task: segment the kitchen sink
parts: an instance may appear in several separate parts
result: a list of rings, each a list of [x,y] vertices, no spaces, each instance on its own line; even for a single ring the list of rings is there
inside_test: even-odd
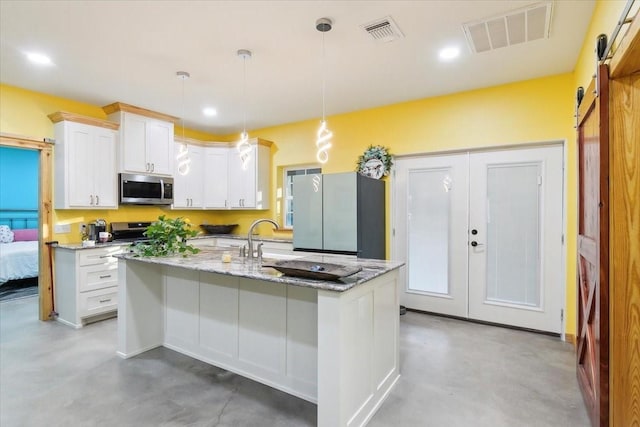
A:
[[[333,281],[355,274],[362,270],[362,267],[348,266],[338,264],[319,262],[290,259],[273,262],[267,262],[263,261],[263,267],[270,267],[279,271],[288,276],[312,279]]]

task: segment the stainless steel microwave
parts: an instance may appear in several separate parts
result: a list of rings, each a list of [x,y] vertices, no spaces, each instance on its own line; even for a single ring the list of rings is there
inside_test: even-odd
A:
[[[119,204],[125,204],[148,205],[169,205],[173,203],[173,178],[147,175],[129,174],[121,173],[119,183]]]

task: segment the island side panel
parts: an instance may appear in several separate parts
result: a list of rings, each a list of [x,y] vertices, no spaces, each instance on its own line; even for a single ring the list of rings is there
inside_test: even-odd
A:
[[[165,279],[165,329],[164,344],[187,349],[191,349],[199,345],[198,329],[199,325],[199,272],[194,270],[167,268]]]
[[[119,278],[118,293],[119,302],[118,307],[118,347],[117,354],[125,359],[162,345],[164,340],[164,282],[163,267],[156,264],[150,264],[120,259],[118,263],[118,274]]]
[[[397,290],[398,273],[397,269],[342,293],[318,290],[318,427],[356,426],[365,425],[382,403],[399,378],[399,330]]]
[[[286,376],[292,383],[294,388],[298,390],[307,390],[307,394],[312,402],[317,403],[317,342],[318,338],[317,317],[317,290],[309,288],[287,285],[287,307],[286,332],[287,336],[286,363]]]
[[[199,272],[182,268],[166,267],[166,316],[164,345],[168,348],[260,382],[315,403],[317,399],[317,290],[214,273]]]

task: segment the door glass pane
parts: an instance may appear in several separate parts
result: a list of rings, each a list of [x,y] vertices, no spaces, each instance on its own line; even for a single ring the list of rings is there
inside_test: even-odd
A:
[[[539,164],[502,164],[498,166],[488,166],[487,173],[487,287],[486,292],[487,300],[536,307],[540,307],[539,252],[540,209],[539,202]]]
[[[408,290],[445,294],[449,294],[448,272],[449,260],[449,233],[450,205],[450,192],[452,185],[449,169],[409,170],[407,187],[408,201],[407,211],[408,215]]]

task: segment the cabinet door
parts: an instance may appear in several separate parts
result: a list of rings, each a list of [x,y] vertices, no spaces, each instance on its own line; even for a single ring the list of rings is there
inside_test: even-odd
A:
[[[203,191],[204,197],[204,204],[205,208],[228,208],[228,155],[230,151],[227,147],[206,147],[204,157],[204,187]]]
[[[151,119],[147,122],[146,137],[146,145],[145,149],[146,155],[146,162],[150,164],[150,168],[149,172],[158,175],[172,175],[173,163],[174,134],[173,125],[174,124]]]
[[[204,204],[203,201],[203,191],[204,185],[203,181],[204,177],[204,169],[203,171],[204,164],[203,157],[204,151],[203,147],[192,145],[189,148],[189,156],[191,160],[191,164],[190,170],[187,176],[190,190],[188,192],[190,200],[190,207],[195,208],[202,208]],[[178,176],[174,174],[174,179]]]
[[[146,156],[147,118],[132,114],[124,113],[122,123],[123,128],[121,145],[122,147],[121,152],[122,158],[121,163],[121,167],[124,172],[144,173],[148,173],[150,170]]]
[[[187,145],[188,153],[190,160],[190,165],[188,173],[183,175],[179,169],[178,161],[174,162],[174,169],[173,173],[174,183],[174,208],[203,208],[203,179],[204,173],[203,166],[203,148],[196,145]],[[183,144],[177,142],[174,146],[174,157],[177,157]]]
[[[229,200],[231,208],[255,208],[256,202],[256,181],[257,149],[256,145],[252,145],[252,149],[250,153],[250,159],[244,168],[238,152],[235,147],[229,149],[229,171],[228,175],[229,179]]]
[[[116,132],[112,130],[100,128],[96,128],[93,143],[93,165],[92,169],[94,202],[94,206],[105,208],[117,208],[117,194],[116,153]]]
[[[323,174],[323,245],[325,250],[357,251],[357,178],[355,173]]]
[[[189,176],[191,169],[187,175],[182,175],[178,169],[178,162],[175,162],[173,176],[174,180],[173,193],[174,199],[173,208],[188,208],[190,204]],[[180,152],[182,144],[177,142],[174,146],[174,155],[177,157]],[[191,146],[188,146],[189,151],[189,155],[191,155]]]
[[[322,217],[323,211],[322,206],[323,202],[322,175],[301,175],[293,177],[293,193],[294,201],[293,224],[294,226],[293,241],[294,248],[308,249],[323,249],[323,224]]]
[[[93,182],[93,162],[98,153],[94,152],[94,146],[93,142],[94,132],[92,126],[71,122],[66,123],[66,140],[65,144],[68,151],[68,161],[65,167],[68,168],[68,177],[67,198],[69,207],[93,207],[95,200]]]

